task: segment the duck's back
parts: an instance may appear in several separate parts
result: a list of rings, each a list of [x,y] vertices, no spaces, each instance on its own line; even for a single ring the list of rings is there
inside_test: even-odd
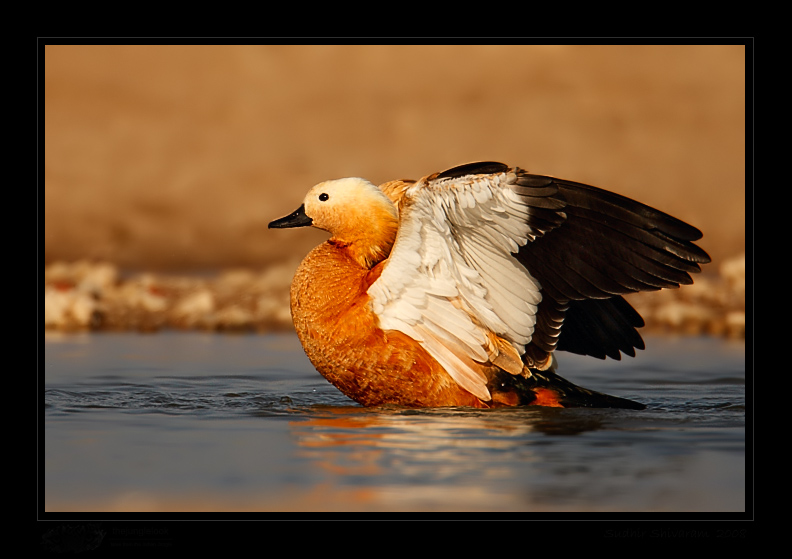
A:
[[[381,330],[370,308],[367,289],[379,276],[381,265],[368,270],[350,256],[348,246],[331,240],[320,245],[311,251],[298,268],[291,287],[291,310],[297,334],[309,358],[319,372],[347,396],[364,405],[394,404],[419,407],[444,406],[463,406],[486,407],[479,399],[460,387],[418,343],[401,332]]]

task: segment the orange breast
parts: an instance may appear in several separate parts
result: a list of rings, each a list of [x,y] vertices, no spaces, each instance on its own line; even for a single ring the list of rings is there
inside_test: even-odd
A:
[[[443,406],[463,406],[488,407],[486,403],[459,387],[434,359],[415,341],[398,331],[384,331],[377,327],[376,318],[371,311],[366,291],[381,270],[376,265],[372,271],[360,265],[350,254],[349,247],[329,240],[312,250],[297,270],[291,287],[291,309],[296,331],[309,359],[321,374],[347,396],[366,406],[388,404],[420,407]]]

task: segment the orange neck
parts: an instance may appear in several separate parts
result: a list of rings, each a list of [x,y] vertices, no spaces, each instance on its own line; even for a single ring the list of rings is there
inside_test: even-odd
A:
[[[348,254],[359,264],[366,269],[370,269],[388,257],[393,246],[398,228],[397,218],[390,212],[383,210],[369,208],[370,213],[355,220],[347,218],[346,227],[334,234],[329,241],[340,248],[345,248]]]

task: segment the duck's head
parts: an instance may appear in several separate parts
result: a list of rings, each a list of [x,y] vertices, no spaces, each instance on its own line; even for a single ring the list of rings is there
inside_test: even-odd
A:
[[[269,228],[285,228],[311,226],[330,232],[332,240],[348,244],[357,244],[366,254],[363,258],[369,267],[386,256],[392,247],[398,225],[398,213],[394,204],[378,187],[362,178],[346,178],[322,182],[310,189],[300,207],[291,214],[269,223]]]

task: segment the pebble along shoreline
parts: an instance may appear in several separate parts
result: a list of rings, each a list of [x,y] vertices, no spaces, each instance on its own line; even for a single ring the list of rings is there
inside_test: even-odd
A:
[[[44,326],[47,331],[127,331],[154,332],[164,329],[195,330],[226,332],[263,332],[291,330],[292,324],[289,308],[289,287],[299,260],[278,263],[261,270],[245,269],[228,269],[211,276],[140,273],[125,277],[113,263],[81,260],[73,262],[54,262],[46,266],[44,272]],[[723,261],[715,274],[708,270],[693,277],[694,283],[680,288],[628,295],[627,299],[644,318],[646,325],[640,332],[663,332],[690,335],[708,335],[745,339],[745,255],[741,254]]]

